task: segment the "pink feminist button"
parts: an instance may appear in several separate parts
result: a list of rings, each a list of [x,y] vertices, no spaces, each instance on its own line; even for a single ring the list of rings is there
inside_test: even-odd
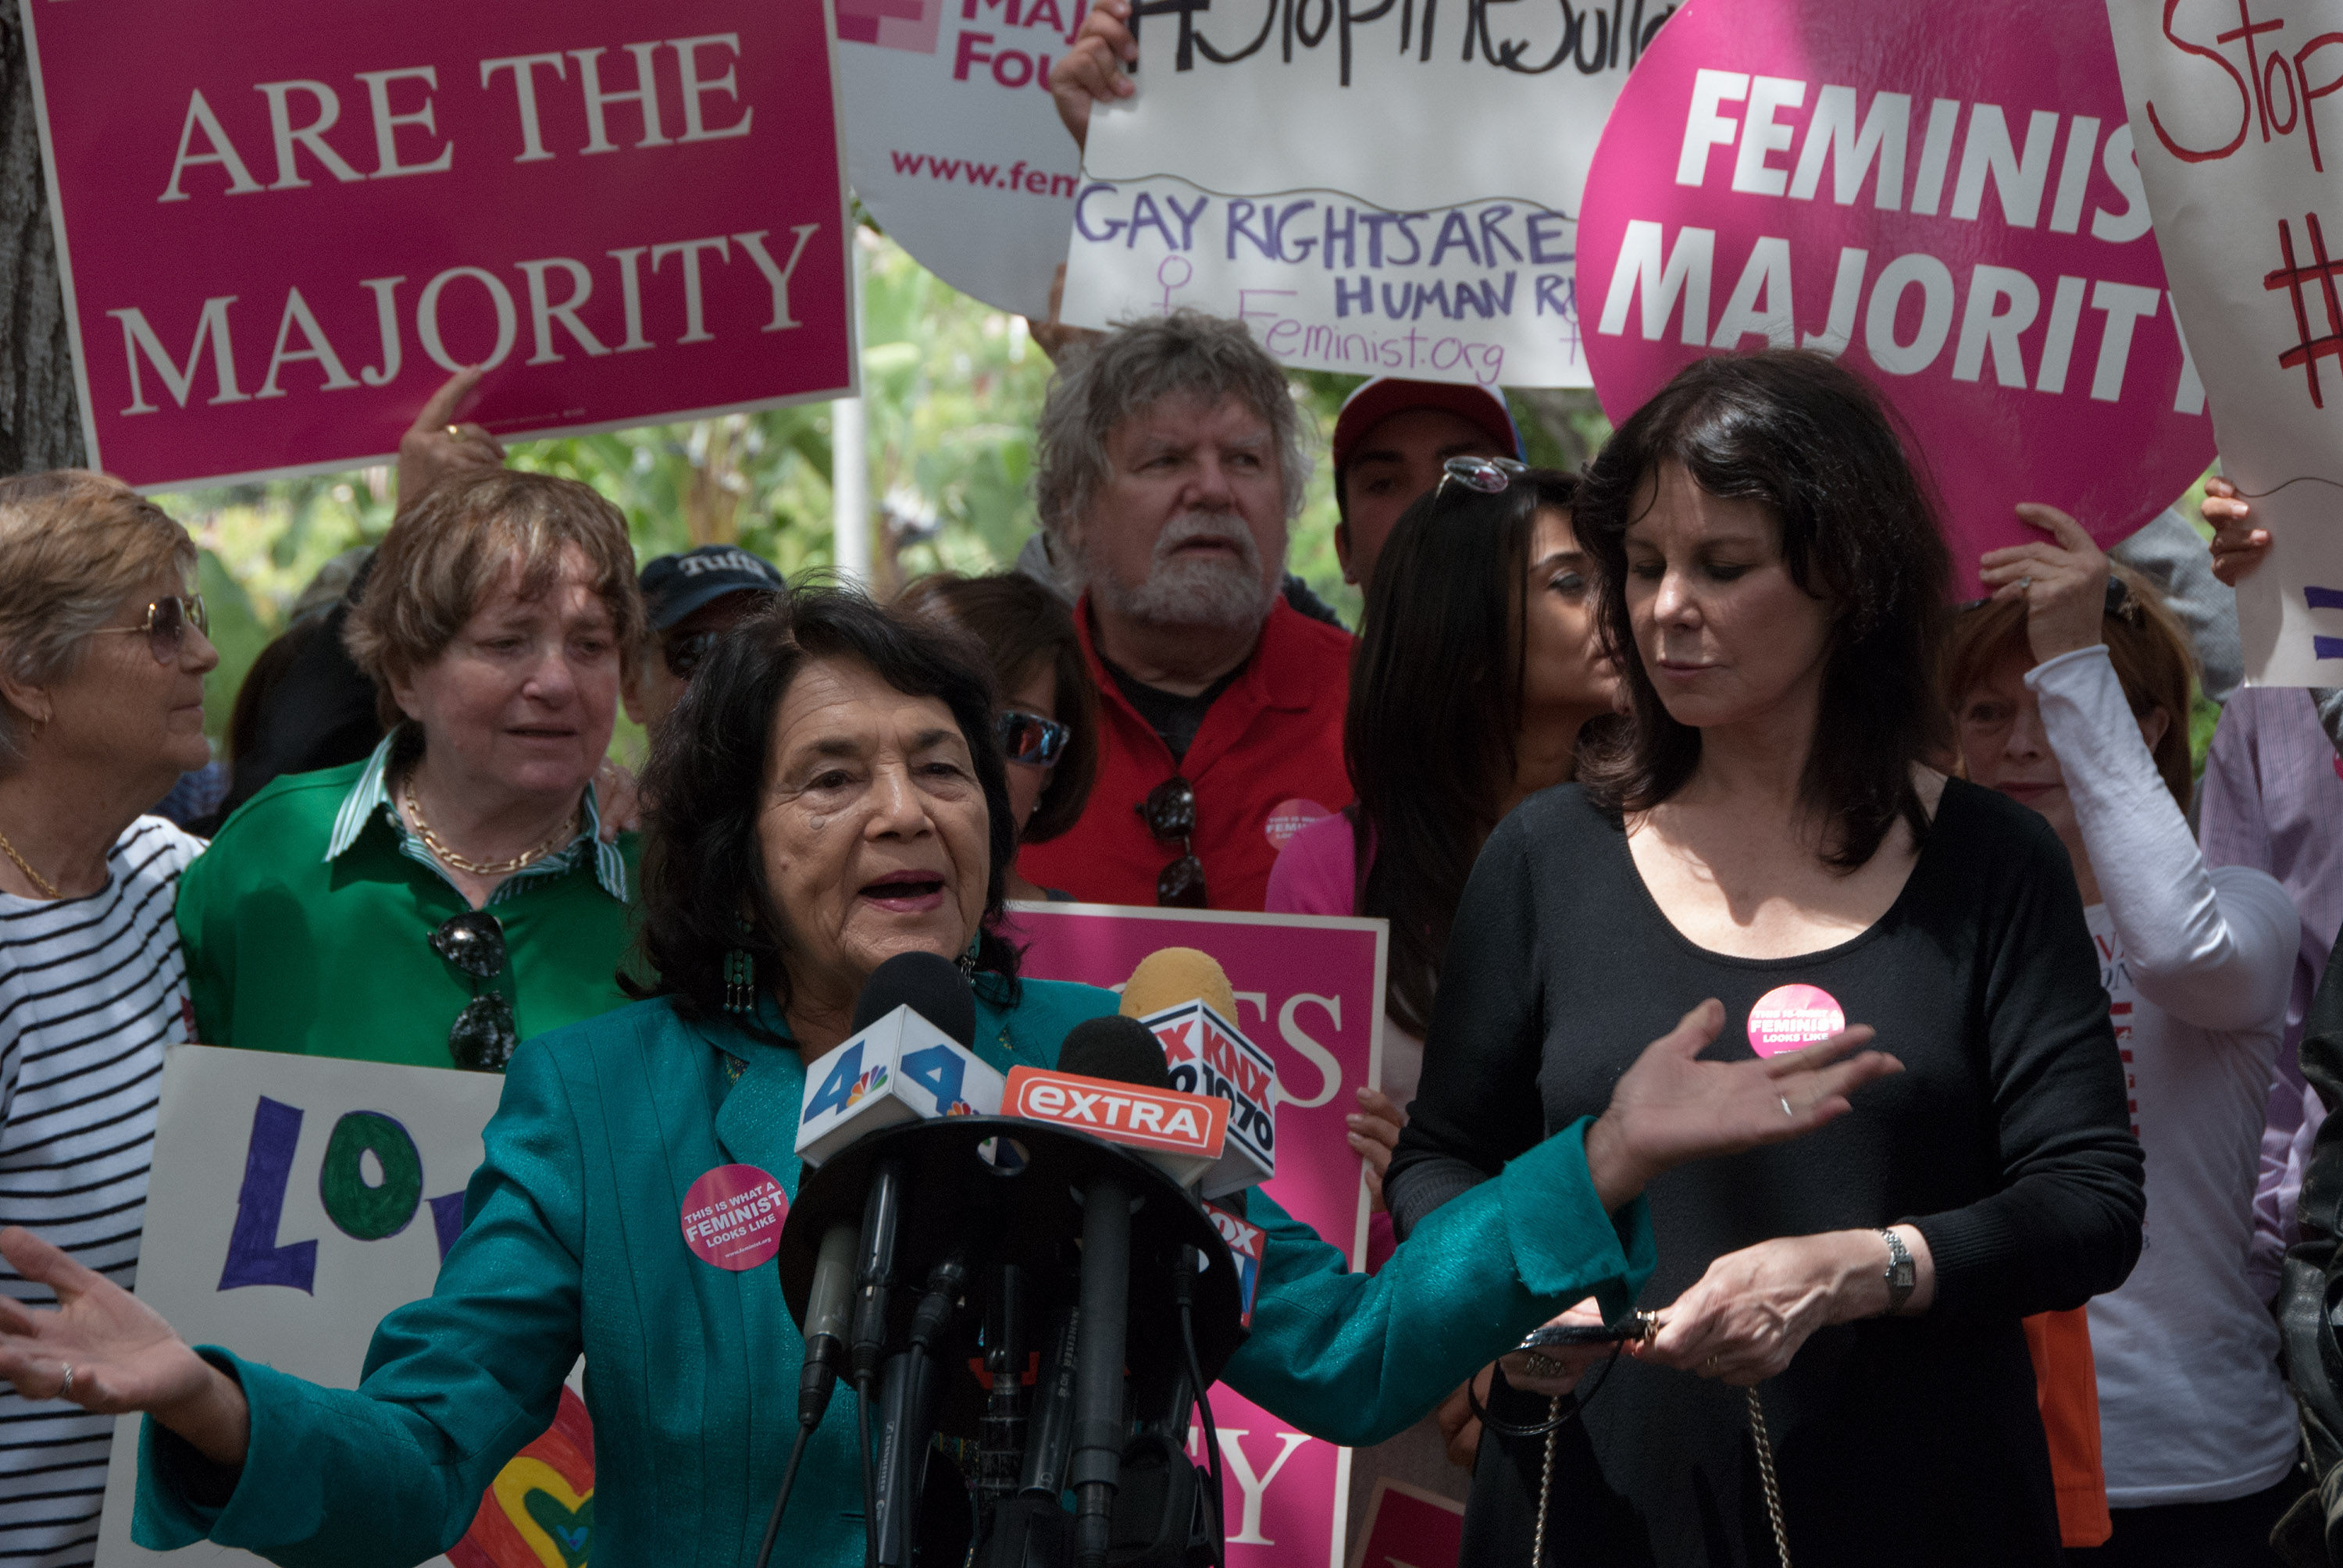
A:
[[[1811,985],[1795,984],[1780,987],[1765,994],[1749,1010],[1746,1037],[1753,1050],[1763,1058],[1797,1050],[1837,1033],[1846,1028],[1844,1011],[1828,992]]]
[[[729,1271],[745,1272],[775,1258],[789,1202],[778,1181],[763,1170],[746,1164],[727,1164],[711,1169],[692,1184],[684,1201],[680,1224],[686,1242],[703,1261]]]

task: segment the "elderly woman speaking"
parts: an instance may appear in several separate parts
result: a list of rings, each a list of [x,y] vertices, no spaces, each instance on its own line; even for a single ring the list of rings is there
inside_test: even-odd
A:
[[[627,945],[630,836],[603,844],[590,781],[610,742],[623,668],[641,642],[642,613],[624,518],[588,486],[549,476],[488,470],[437,485],[394,526],[378,551],[347,636],[353,656],[376,683],[387,739],[365,763],[277,779],[231,819],[183,884],[178,910],[201,1039],[214,1044],[424,1065],[500,1070],[518,1040],[620,1005],[614,972]]]
[[[433,1555],[462,1534],[498,1468],[549,1422],[563,1379],[582,1350],[597,1445],[596,1558],[609,1563],[739,1564],[750,1559],[790,1445],[801,1348],[773,1268],[730,1271],[694,1254],[679,1220],[694,1181],[721,1165],[759,1166],[793,1197],[801,1173],[792,1148],[808,1068],[848,1036],[855,996],[880,961],[902,952],[973,959],[980,1054],[998,1068],[1050,1064],[1071,1025],[1115,1010],[1111,992],[1018,978],[1016,950],[996,930],[1013,833],[988,681],[954,638],[837,593],[744,621],[703,668],[659,739],[646,785],[654,813],[646,860],[644,946],[660,978],[653,998],[530,1042],[515,1058],[435,1294],[385,1319],[357,1391],[324,1389],[216,1350],[193,1351],[145,1306],[22,1231],[0,1232],[0,1250],[65,1303],[55,1314],[0,1305],[0,1378],[106,1412],[146,1410],[137,1539],[167,1549],[208,1538],[291,1563],[407,1564]],[[1698,1018],[1644,1051],[1604,1115],[1571,1126],[1444,1210],[1375,1277],[1345,1273],[1339,1254],[1257,1194],[1251,1213],[1269,1232],[1250,1342],[1225,1367],[1227,1382],[1302,1428],[1346,1443],[1403,1426],[1540,1320],[1591,1294],[1615,1308],[1640,1282],[1652,1247],[1634,1196],[1654,1173],[1691,1157],[1798,1135],[1848,1110],[1845,1091],[1895,1068],[1855,1031],[1795,1058],[1728,1067],[1696,1061]],[[846,1568],[864,1550],[853,1401],[833,1402],[804,1459],[784,1559],[796,1566]]]

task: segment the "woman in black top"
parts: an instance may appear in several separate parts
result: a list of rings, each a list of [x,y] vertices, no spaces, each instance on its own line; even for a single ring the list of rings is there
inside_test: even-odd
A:
[[[2141,1169],[2091,943],[2064,850],[2031,812],[1926,768],[1945,730],[1929,683],[1950,568],[1930,506],[1875,398],[1849,373],[1813,354],[1774,352],[1695,363],[1627,422],[1598,457],[1580,495],[1578,528],[1601,568],[1603,628],[1634,705],[1634,732],[1564,786],[1531,798],[1493,834],[1464,893],[1435,1000],[1421,1089],[1385,1185],[1403,1229],[1604,1100],[1638,1044],[1707,997],[1715,1059],[1775,1054],[1864,1021],[1908,1070],[1816,1137],[1674,1172],[1649,1189],[1659,1260],[1641,1302],[1666,1323],[1559,1437],[1548,1504],[1546,1562],[1720,1568],[1775,1559],[1742,1387],[1759,1384],[1795,1563],[2055,1564],[2060,1551],[2048,1464],[2020,1320],[2119,1285],[2140,1248]],[[1544,1442],[1483,1442],[1466,1531],[1468,1563],[1524,1562],[1547,1452]],[[1513,1417],[1544,1415],[1545,1401],[1519,1399]]]

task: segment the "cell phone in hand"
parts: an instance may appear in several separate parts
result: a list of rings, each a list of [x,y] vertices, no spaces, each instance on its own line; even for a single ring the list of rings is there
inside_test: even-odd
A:
[[[1632,1312],[1614,1323],[1549,1323],[1533,1331],[1515,1348],[1523,1352],[1541,1351],[1557,1347],[1582,1347],[1610,1344],[1648,1338],[1657,1329],[1656,1314],[1640,1311]]]

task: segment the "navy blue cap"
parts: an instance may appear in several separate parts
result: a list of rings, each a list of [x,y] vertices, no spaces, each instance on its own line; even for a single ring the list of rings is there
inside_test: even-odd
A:
[[[733,545],[705,545],[682,553],[659,557],[648,563],[640,572],[639,584],[653,630],[666,630],[713,600],[737,591],[787,592],[787,582],[775,567],[750,552]]]

